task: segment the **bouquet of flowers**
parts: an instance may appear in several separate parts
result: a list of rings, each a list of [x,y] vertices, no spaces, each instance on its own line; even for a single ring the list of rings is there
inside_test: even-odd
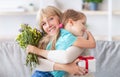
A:
[[[16,40],[20,46],[21,48],[26,49],[27,45],[31,44],[30,45],[38,46],[38,44],[40,40],[42,37],[42,33],[38,30],[36,28],[32,29],[28,24],[21,24],[20,27],[21,25],[20,33],[17,37]],[[27,57],[26,58],[26,63],[27,67],[28,65],[31,67],[31,71],[37,64],[39,64],[38,58],[36,54],[28,53]]]

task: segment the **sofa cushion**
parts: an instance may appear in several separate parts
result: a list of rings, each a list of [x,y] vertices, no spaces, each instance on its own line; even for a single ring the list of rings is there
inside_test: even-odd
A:
[[[94,55],[96,59],[96,72],[94,73],[95,75],[95,77],[120,77],[120,72],[119,74],[120,68],[119,66],[120,62],[120,41],[96,41],[96,47],[97,48],[93,49],[90,50],[92,55]]]
[[[0,41],[0,77],[30,77],[30,74],[29,67],[26,67],[25,62],[26,55],[24,50],[21,49],[18,44],[14,41]]]

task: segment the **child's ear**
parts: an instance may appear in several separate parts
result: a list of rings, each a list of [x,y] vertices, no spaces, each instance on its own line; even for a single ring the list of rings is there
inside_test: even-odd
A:
[[[68,23],[72,25],[73,25],[73,21],[74,22],[72,19],[68,19]]]

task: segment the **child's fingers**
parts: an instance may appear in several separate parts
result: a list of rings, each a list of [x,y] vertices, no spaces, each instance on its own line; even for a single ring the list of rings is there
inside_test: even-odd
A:
[[[91,35],[90,31],[86,30],[87,35]]]

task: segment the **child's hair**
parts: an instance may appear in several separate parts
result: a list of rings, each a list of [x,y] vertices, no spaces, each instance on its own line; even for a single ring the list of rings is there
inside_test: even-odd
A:
[[[72,19],[74,21],[81,20],[87,17],[81,12],[76,11],[72,9],[69,9],[67,10],[63,13],[62,20],[62,24],[65,25],[66,25],[69,19]]]
[[[59,22],[61,22],[62,16],[62,12],[60,10],[53,6],[47,6],[47,7],[40,10],[37,15],[37,20],[40,28],[44,33],[43,27],[42,29],[41,23],[44,17],[48,17],[57,15],[59,18]],[[39,48],[45,49],[47,45],[51,39],[51,37],[50,36],[46,34],[43,38],[41,41],[40,39]],[[52,44],[51,49],[55,49],[55,45],[57,40],[59,36],[59,30],[58,33],[53,37],[52,38]]]

